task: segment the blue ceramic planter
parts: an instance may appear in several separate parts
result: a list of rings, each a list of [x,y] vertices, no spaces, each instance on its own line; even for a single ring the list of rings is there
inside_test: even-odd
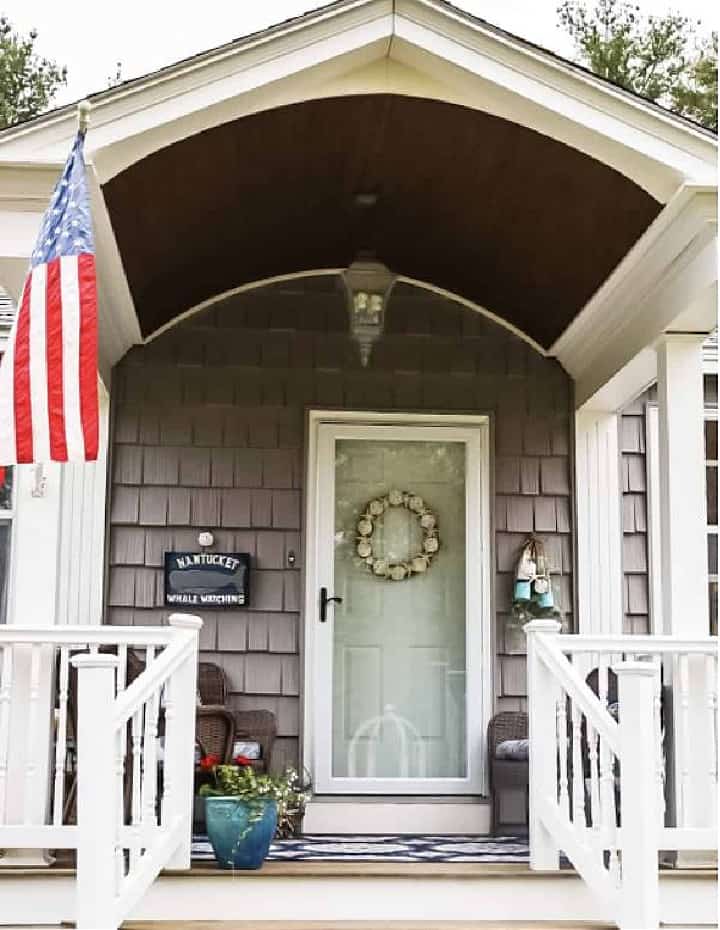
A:
[[[259,869],[268,853],[277,826],[277,806],[275,800],[261,800],[249,802],[235,796],[205,797],[206,828],[218,865],[225,869]],[[256,813],[261,810],[261,817],[250,824],[251,811]]]

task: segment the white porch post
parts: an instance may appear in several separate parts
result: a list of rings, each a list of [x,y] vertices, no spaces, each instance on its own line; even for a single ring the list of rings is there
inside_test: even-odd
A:
[[[65,464],[63,468],[62,497],[60,511],[60,536],[57,609],[57,624],[93,625],[102,623],[106,514],[106,482],[109,424],[109,395],[101,381],[99,385],[99,441],[98,458],[96,462]]]
[[[661,553],[663,588],[663,620],[665,633],[690,637],[708,635],[709,627],[707,588],[707,524],[704,468],[702,346],[705,337],[701,335],[665,334],[658,347],[658,383],[660,502],[662,536]]]
[[[658,398],[662,589],[664,633],[688,638],[708,636],[709,631],[707,576],[706,508],[704,461],[702,351],[703,335],[665,334],[658,346]],[[678,826],[697,827],[706,825],[707,811],[706,777],[710,751],[703,726],[705,706],[705,670],[702,658],[689,657],[686,670],[674,669],[674,759],[669,778],[675,794],[674,818]],[[693,864],[689,854],[678,854],[678,862]]]
[[[7,618],[9,624],[20,626],[54,626],[56,619],[56,605],[60,507],[62,480],[61,465],[52,463],[41,468],[27,465],[15,467],[15,516],[12,529],[12,553]],[[45,646],[34,658],[32,646],[14,646],[14,672],[11,693],[11,752],[8,762],[6,808],[0,815],[7,824],[44,824],[48,813],[51,771],[50,762],[53,729],[52,702],[54,675],[54,649]],[[51,860],[46,850],[13,849],[0,860],[0,867],[47,865]]]
[[[579,618],[576,627],[578,632],[586,634],[621,634],[623,623],[621,496],[618,413],[590,410],[579,410],[576,414],[575,430],[576,466],[577,580]]]

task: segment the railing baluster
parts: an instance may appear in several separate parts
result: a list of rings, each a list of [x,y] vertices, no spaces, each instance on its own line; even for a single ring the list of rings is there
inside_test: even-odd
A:
[[[36,783],[39,766],[39,761],[37,755],[37,735],[39,720],[39,703],[40,681],[41,647],[34,643],[31,647],[29,705],[28,716],[27,747],[26,776],[24,814],[24,823],[32,823],[33,817],[32,809],[38,787]]]
[[[656,654],[651,657],[653,665],[656,670],[654,685],[653,715],[655,731],[656,759],[656,780],[658,824],[661,828],[665,822],[666,803],[665,796],[665,770],[664,737],[662,714],[662,663],[660,655]]]
[[[138,840],[141,828],[141,785],[142,771],[141,766],[142,750],[143,713],[142,708],[132,715],[131,722],[132,781],[131,806],[131,824],[133,828],[132,833],[133,840]],[[139,845],[136,841],[130,849],[130,870],[134,869],[139,856]]]
[[[590,722],[586,720],[586,733],[587,747],[590,771],[590,795],[591,827],[600,829],[602,825],[601,808],[600,803],[599,770],[598,735]]]
[[[143,827],[157,826],[156,802],[157,794],[157,727],[159,706],[159,694],[156,690],[146,702],[145,707],[144,731],[142,753],[143,764],[142,785],[142,821]],[[149,647],[147,651],[147,663],[146,668],[150,669],[154,660],[155,652],[153,647]]]
[[[65,788],[65,773],[67,757],[67,716],[69,676],[69,647],[61,647],[59,651],[58,704],[57,726],[55,737],[55,760],[53,802],[53,824],[62,825]]]
[[[688,659],[687,655],[679,655],[678,660],[678,681],[680,692],[678,704],[680,708],[680,740],[676,742],[677,750],[679,754],[680,787],[679,812],[679,825],[684,826],[688,825],[690,769],[690,744]]]
[[[561,811],[570,818],[570,808],[568,786],[568,748],[567,725],[567,702],[568,698],[565,691],[561,689],[559,695],[556,708],[558,756],[559,764],[559,799]]]
[[[13,644],[6,644],[2,649],[2,666],[0,672],[0,823],[4,822],[8,767],[9,762],[10,742],[11,691],[13,679]]]
[[[127,726],[123,726],[117,735],[116,750],[116,776],[117,782],[118,824],[125,825],[125,772],[127,741]],[[127,644],[119,644],[118,649],[118,663],[116,679],[117,695],[125,691],[127,672]],[[121,842],[118,842],[116,853],[116,868],[118,888],[125,874],[125,852]]]
[[[163,779],[160,812],[160,821],[163,826],[168,825],[168,813],[174,809],[175,803],[175,774],[172,765],[168,765],[167,751],[168,745],[168,736],[175,725],[176,717],[175,680],[171,677],[165,686],[164,695],[165,727],[165,741],[163,755]]]
[[[717,707],[717,657],[708,654],[705,661],[708,742],[710,754],[710,762],[708,774],[709,802],[708,823],[717,823],[718,758]]]
[[[573,701],[571,705],[572,733],[572,795],[573,799],[572,810],[573,820],[577,829],[585,829],[587,825],[585,806],[585,780],[582,753],[582,729],[581,724],[583,718],[576,703]]]

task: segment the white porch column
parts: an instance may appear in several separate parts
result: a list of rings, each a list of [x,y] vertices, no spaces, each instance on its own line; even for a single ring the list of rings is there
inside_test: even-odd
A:
[[[663,621],[665,633],[689,637],[709,635],[707,587],[707,521],[705,491],[702,352],[703,335],[665,334],[657,348],[658,362],[659,468],[660,477],[661,555],[663,590]]]
[[[707,545],[703,422],[702,335],[666,334],[658,345],[658,394],[662,591],[664,633],[690,638],[707,636],[709,632],[707,584]],[[671,749],[669,780],[671,818],[678,826],[697,827],[707,825],[707,775],[710,749],[705,732],[705,670],[702,658],[689,657],[686,671],[673,669],[673,723],[674,745]],[[678,865],[697,865],[697,857],[686,852],[675,857]]]
[[[57,624],[93,625],[102,623],[106,516],[106,488],[110,397],[101,382],[99,386],[99,448],[97,462],[67,464],[63,466],[63,481],[60,514],[60,538],[57,605]]]
[[[61,465],[52,463],[44,466],[23,465],[15,467],[15,516],[12,529],[11,567],[7,615],[8,624],[27,627],[50,626],[55,624],[59,542],[59,522],[62,480]],[[11,695],[10,744],[12,748],[8,762],[6,808],[0,815],[7,824],[45,824],[49,807],[50,759],[53,726],[52,701],[54,674],[54,649],[46,647],[33,659],[33,646],[15,646],[13,655],[14,671]],[[0,867],[48,864],[50,860],[45,850],[9,850],[0,861]]]
[[[577,561],[578,621],[576,625],[578,632],[588,634],[621,634],[623,623],[621,495],[618,413],[582,409],[575,414]]]
[[[109,397],[100,384],[100,444],[98,462],[72,465],[53,463],[43,466],[20,466],[16,468],[15,514],[12,530],[12,556],[7,615],[8,623],[29,627],[51,627],[60,623],[90,624],[101,623],[105,537],[105,500]],[[11,704],[11,753],[8,767],[6,809],[0,812],[0,822],[44,824],[49,810],[54,722],[53,707],[55,656],[53,648],[43,646],[33,662],[32,647],[15,646]],[[43,865],[50,861],[46,850],[10,850],[0,861],[0,866]]]

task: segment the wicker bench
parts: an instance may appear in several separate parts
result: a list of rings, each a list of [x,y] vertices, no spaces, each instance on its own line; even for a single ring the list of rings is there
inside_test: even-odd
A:
[[[488,748],[491,801],[491,834],[500,832],[501,822],[501,793],[508,790],[523,791],[525,814],[522,824],[508,824],[514,833],[520,828],[526,831],[529,788],[529,762],[522,760],[500,759],[496,757],[498,747],[504,740],[528,739],[528,718],[525,712],[501,712],[491,719],[488,729]]]

